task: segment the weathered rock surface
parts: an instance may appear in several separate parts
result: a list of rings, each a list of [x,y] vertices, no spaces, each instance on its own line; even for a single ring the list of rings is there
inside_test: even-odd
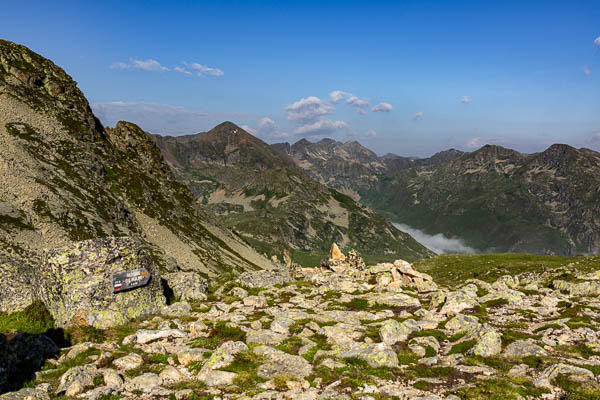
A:
[[[202,300],[206,299],[206,294],[208,290],[208,282],[197,273],[189,271],[187,272],[176,272],[165,274],[164,273],[163,278],[166,282],[168,286],[173,292],[174,296],[182,300]]]
[[[87,325],[99,328],[106,328],[123,324],[132,319],[150,315],[157,312],[165,303],[159,270],[153,262],[148,250],[130,238],[104,238],[79,242],[69,246],[51,249],[35,277],[35,286],[38,292],[38,296],[44,303],[55,319],[57,326],[62,327],[77,325]],[[112,281],[112,274],[132,270],[138,268],[146,268],[152,276],[147,286],[137,289],[113,294]]]
[[[32,283],[33,277],[32,268],[24,264],[20,261],[0,258],[0,312],[10,313],[23,310],[36,299],[35,289]]]

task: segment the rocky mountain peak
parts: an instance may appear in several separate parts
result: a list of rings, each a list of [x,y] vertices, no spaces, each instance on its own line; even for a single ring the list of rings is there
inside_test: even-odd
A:
[[[94,141],[100,138],[103,130],[99,120],[95,118],[87,101],[83,94],[77,87],[77,83],[62,69],[49,60],[44,58],[25,47],[5,40],[0,40],[0,93],[7,94],[29,105],[32,109],[53,114],[62,124],[66,130],[81,138]]]

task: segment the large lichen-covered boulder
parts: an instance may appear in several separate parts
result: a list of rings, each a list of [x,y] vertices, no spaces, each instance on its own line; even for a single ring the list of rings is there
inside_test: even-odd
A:
[[[0,258],[0,312],[11,313],[21,311],[29,305],[35,300],[35,296],[31,279],[31,269],[27,266],[18,261]]]
[[[165,280],[168,286],[173,292],[174,296],[182,300],[204,300],[207,298],[206,294],[208,291],[208,283],[198,274],[194,272],[174,272],[163,275],[163,280]]]
[[[66,327],[76,325],[89,325],[102,329],[123,324],[132,319],[158,313],[165,303],[159,268],[154,264],[147,248],[131,238],[102,238],[78,242],[72,245],[49,250],[34,279],[39,299],[43,301],[55,320],[57,327]],[[130,271],[139,268],[145,268],[150,274],[150,281],[146,286],[113,294],[112,281],[112,274],[120,272]]]

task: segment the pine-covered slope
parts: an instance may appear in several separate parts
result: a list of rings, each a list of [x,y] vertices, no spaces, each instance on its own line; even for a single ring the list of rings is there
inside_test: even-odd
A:
[[[414,259],[430,256],[430,252],[413,240],[410,236],[399,231],[381,217],[357,203],[349,197],[325,186],[310,177],[296,165],[292,159],[274,150],[267,144],[249,134],[235,124],[225,122],[205,133],[176,137],[155,137],[165,157],[180,179],[188,185],[201,202],[219,214],[225,223],[258,249],[270,255],[280,255],[286,248],[298,262],[314,262],[324,257],[333,241],[346,248],[354,247],[368,259],[392,259],[397,258]]]
[[[23,46],[0,40],[0,183],[0,256],[20,260],[32,266],[45,248],[68,244],[73,241],[105,236],[131,236],[150,244],[155,261],[167,269],[175,262],[182,268],[210,272],[233,268],[241,269],[269,267],[270,263],[232,233],[221,227],[196,203],[190,191],[175,179],[152,138],[133,123],[119,122],[115,128],[103,128],[92,112],[87,101],[72,79],[61,68]]]

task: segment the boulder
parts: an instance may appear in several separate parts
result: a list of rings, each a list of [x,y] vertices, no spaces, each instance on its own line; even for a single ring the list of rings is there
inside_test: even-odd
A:
[[[208,371],[228,367],[234,360],[236,355],[243,352],[248,351],[248,346],[244,342],[238,341],[237,342],[231,341],[227,341],[217,348],[204,364],[198,376],[204,376]]]
[[[66,371],[61,377],[59,385],[56,391],[57,394],[66,392],[68,396],[75,396],[83,391],[86,386],[93,386],[94,380],[95,377],[101,374],[95,365],[84,365],[82,366],[75,366]]]
[[[149,392],[153,389],[163,384],[163,379],[159,375],[152,373],[148,372],[131,379],[127,384],[127,388],[131,390],[140,390],[144,392]]]
[[[341,251],[336,243],[333,243],[330,251],[329,262],[335,263],[338,262],[342,262],[346,260],[346,257]]]
[[[503,354],[509,357],[516,357],[539,356],[546,356],[547,352],[540,346],[534,343],[527,341],[523,340],[519,340],[509,344],[504,350]]]
[[[144,362],[143,358],[139,355],[135,353],[131,353],[113,361],[113,365],[114,365],[119,369],[125,371],[131,370],[140,367]]]
[[[498,332],[488,327],[485,327],[477,334],[478,338],[476,343],[469,353],[471,355],[479,356],[484,357],[490,357],[496,355],[500,353],[502,349],[502,335]]]
[[[53,316],[58,327],[65,327],[77,325],[88,325],[102,329],[124,324],[132,319],[147,316],[158,312],[165,303],[159,269],[153,262],[148,249],[131,238],[102,238],[78,242],[72,245],[49,250],[34,279],[35,286],[39,296]],[[138,268],[146,268],[152,277],[146,286],[123,292],[113,293],[112,278],[113,273],[133,270]]]
[[[392,345],[398,342],[402,342],[407,340],[409,335],[413,332],[420,330],[420,328],[416,320],[410,319],[406,320],[401,323],[393,319],[389,319],[383,323],[379,330],[379,334],[382,342],[387,344]]]
[[[184,300],[205,300],[208,289],[208,282],[198,274],[194,272],[175,272],[163,275],[163,279],[165,280],[168,287],[172,290],[175,297]]]
[[[263,288],[278,285],[282,285],[290,282],[293,280],[288,270],[281,269],[283,270],[269,270],[251,271],[242,273],[235,281],[243,286],[251,288]]]
[[[267,329],[254,330],[252,329],[247,332],[247,343],[250,344],[275,345],[279,344],[289,336],[285,334],[279,333]]]
[[[33,302],[36,298],[34,287],[32,284],[31,268],[17,261],[5,259],[0,259],[0,294],[0,312],[11,313],[21,311]]]
[[[399,365],[399,361],[397,355],[391,346],[385,343],[345,342],[334,346],[332,353],[332,355],[342,358],[353,358],[355,357],[367,362],[371,367],[376,368],[384,367],[393,368],[397,368]]]
[[[257,375],[265,379],[270,379],[279,376],[284,376],[293,377],[299,379],[303,379],[312,374],[313,370],[312,365],[302,357],[294,355],[288,354],[280,350],[265,346],[258,346],[252,350],[255,354],[263,356],[268,360],[257,368]]]

